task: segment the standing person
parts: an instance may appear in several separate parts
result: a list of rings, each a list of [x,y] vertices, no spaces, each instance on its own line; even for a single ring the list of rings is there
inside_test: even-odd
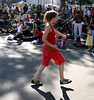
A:
[[[49,5],[48,4],[47,11],[50,11],[51,10],[51,6]]]
[[[31,3],[28,7],[28,11],[30,15],[31,13]]]
[[[65,12],[67,16],[68,18],[70,14],[70,8],[69,10],[68,5],[65,10]]]
[[[87,15],[89,19],[88,21],[90,24],[91,16],[91,10],[88,6]]]
[[[24,14],[28,11],[28,7],[26,3],[23,8],[24,12]]]
[[[76,6],[73,12],[73,15],[75,15],[77,11]]]
[[[41,16],[41,12],[42,10],[41,5],[38,5],[37,8],[36,13],[37,11],[37,16],[38,16],[40,20]]]
[[[34,3],[31,7],[31,15],[33,15],[36,8]]]
[[[65,79],[63,73],[64,69],[64,65],[65,59],[57,47],[55,43],[56,42],[55,37],[55,35],[58,35],[64,37],[62,38],[66,38],[66,36],[62,34],[61,33],[56,31],[53,27],[53,24],[57,22],[58,18],[58,16],[57,12],[56,12],[52,10],[53,11],[47,11],[44,16],[44,21],[46,24],[45,28],[44,29],[45,31],[43,35],[42,40],[44,43],[42,48],[42,52],[43,58],[42,62],[39,68],[33,78],[31,82],[32,83],[38,85],[42,85],[42,84],[38,79],[39,76],[47,65],[48,67],[50,63],[51,58],[52,59],[53,59],[56,65],[59,65],[60,81],[60,84],[66,84],[72,82],[71,80],[67,79]]]
[[[80,11],[77,11],[77,12],[74,18],[75,23],[74,28],[74,32],[75,36],[74,39],[74,43],[76,43],[78,34],[77,34],[79,30],[79,36],[81,36],[82,30],[82,23],[81,23],[83,20],[83,16],[81,16]]]
[[[89,25],[88,30],[87,38],[86,42],[86,46],[88,46],[87,52],[88,51],[90,51],[92,46],[93,46],[93,36],[92,25]]]

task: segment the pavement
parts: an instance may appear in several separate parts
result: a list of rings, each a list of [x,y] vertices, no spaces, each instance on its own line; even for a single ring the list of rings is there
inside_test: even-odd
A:
[[[64,85],[61,86],[59,82],[59,74],[58,67],[51,59],[50,65],[49,67],[44,69],[44,70],[40,76],[39,79],[43,82],[43,86],[36,86],[30,83],[31,80],[38,68],[41,63],[42,59],[42,44],[36,45],[32,44],[29,42],[11,41],[7,40],[7,35],[3,33],[4,34],[0,34],[0,100],[94,100],[94,57],[90,52],[86,51],[85,52],[86,47],[74,47],[72,44],[73,41],[71,40],[67,40],[66,43],[66,48],[60,49],[61,53],[63,54],[66,59],[64,70],[64,74],[66,78],[72,79],[72,83]]]

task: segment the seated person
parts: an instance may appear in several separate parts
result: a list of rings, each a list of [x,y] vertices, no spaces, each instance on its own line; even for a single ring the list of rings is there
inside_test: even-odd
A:
[[[22,20],[19,20],[19,23],[17,25],[17,32],[13,38],[15,40],[18,38],[22,39],[22,35],[23,27]]]
[[[11,29],[8,29],[8,32],[11,32],[13,34],[17,32],[17,23],[15,19],[14,18],[12,22],[11,20]]]
[[[38,25],[33,33],[34,37],[33,36],[33,40],[39,40],[37,41],[42,42],[42,39],[43,33],[40,27]]]
[[[26,22],[23,28],[23,35],[28,36],[33,36],[33,35],[32,33],[31,35],[30,28]]]
[[[33,29],[34,20],[32,16],[31,16],[29,20],[27,22],[31,29]]]
[[[68,27],[67,38],[74,39],[74,25],[68,25]]]
[[[34,20],[32,16],[31,16],[29,20],[26,22],[31,24],[32,23],[33,25],[33,20]]]
[[[30,15],[28,13],[27,16],[25,19],[26,22],[28,22],[30,18]]]
[[[64,39],[61,37],[60,36],[56,36],[56,45],[59,47],[63,48],[65,44],[65,39]]]

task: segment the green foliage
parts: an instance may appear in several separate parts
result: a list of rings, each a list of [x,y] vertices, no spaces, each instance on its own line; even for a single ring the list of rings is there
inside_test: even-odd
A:
[[[61,1],[61,5],[62,4],[66,1],[71,4],[75,4],[75,1],[76,1],[78,5],[91,4],[93,4],[93,0],[71,0],[72,1],[68,0],[59,0]]]
[[[89,0],[79,0],[78,4],[84,5],[85,4],[91,4],[93,3]]]

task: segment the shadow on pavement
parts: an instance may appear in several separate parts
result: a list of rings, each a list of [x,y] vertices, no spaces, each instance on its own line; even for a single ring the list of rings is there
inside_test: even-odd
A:
[[[38,90],[39,86],[35,85],[30,86],[34,89],[41,95],[46,99],[44,100],[56,100],[52,94],[50,93],[52,92],[45,92],[39,89]]]
[[[23,43],[22,40],[17,40],[17,45],[21,45]]]
[[[67,95],[67,91],[74,91],[74,89],[68,88],[61,86],[62,91],[64,100],[70,100],[69,96]],[[61,97],[60,100],[63,100]]]

